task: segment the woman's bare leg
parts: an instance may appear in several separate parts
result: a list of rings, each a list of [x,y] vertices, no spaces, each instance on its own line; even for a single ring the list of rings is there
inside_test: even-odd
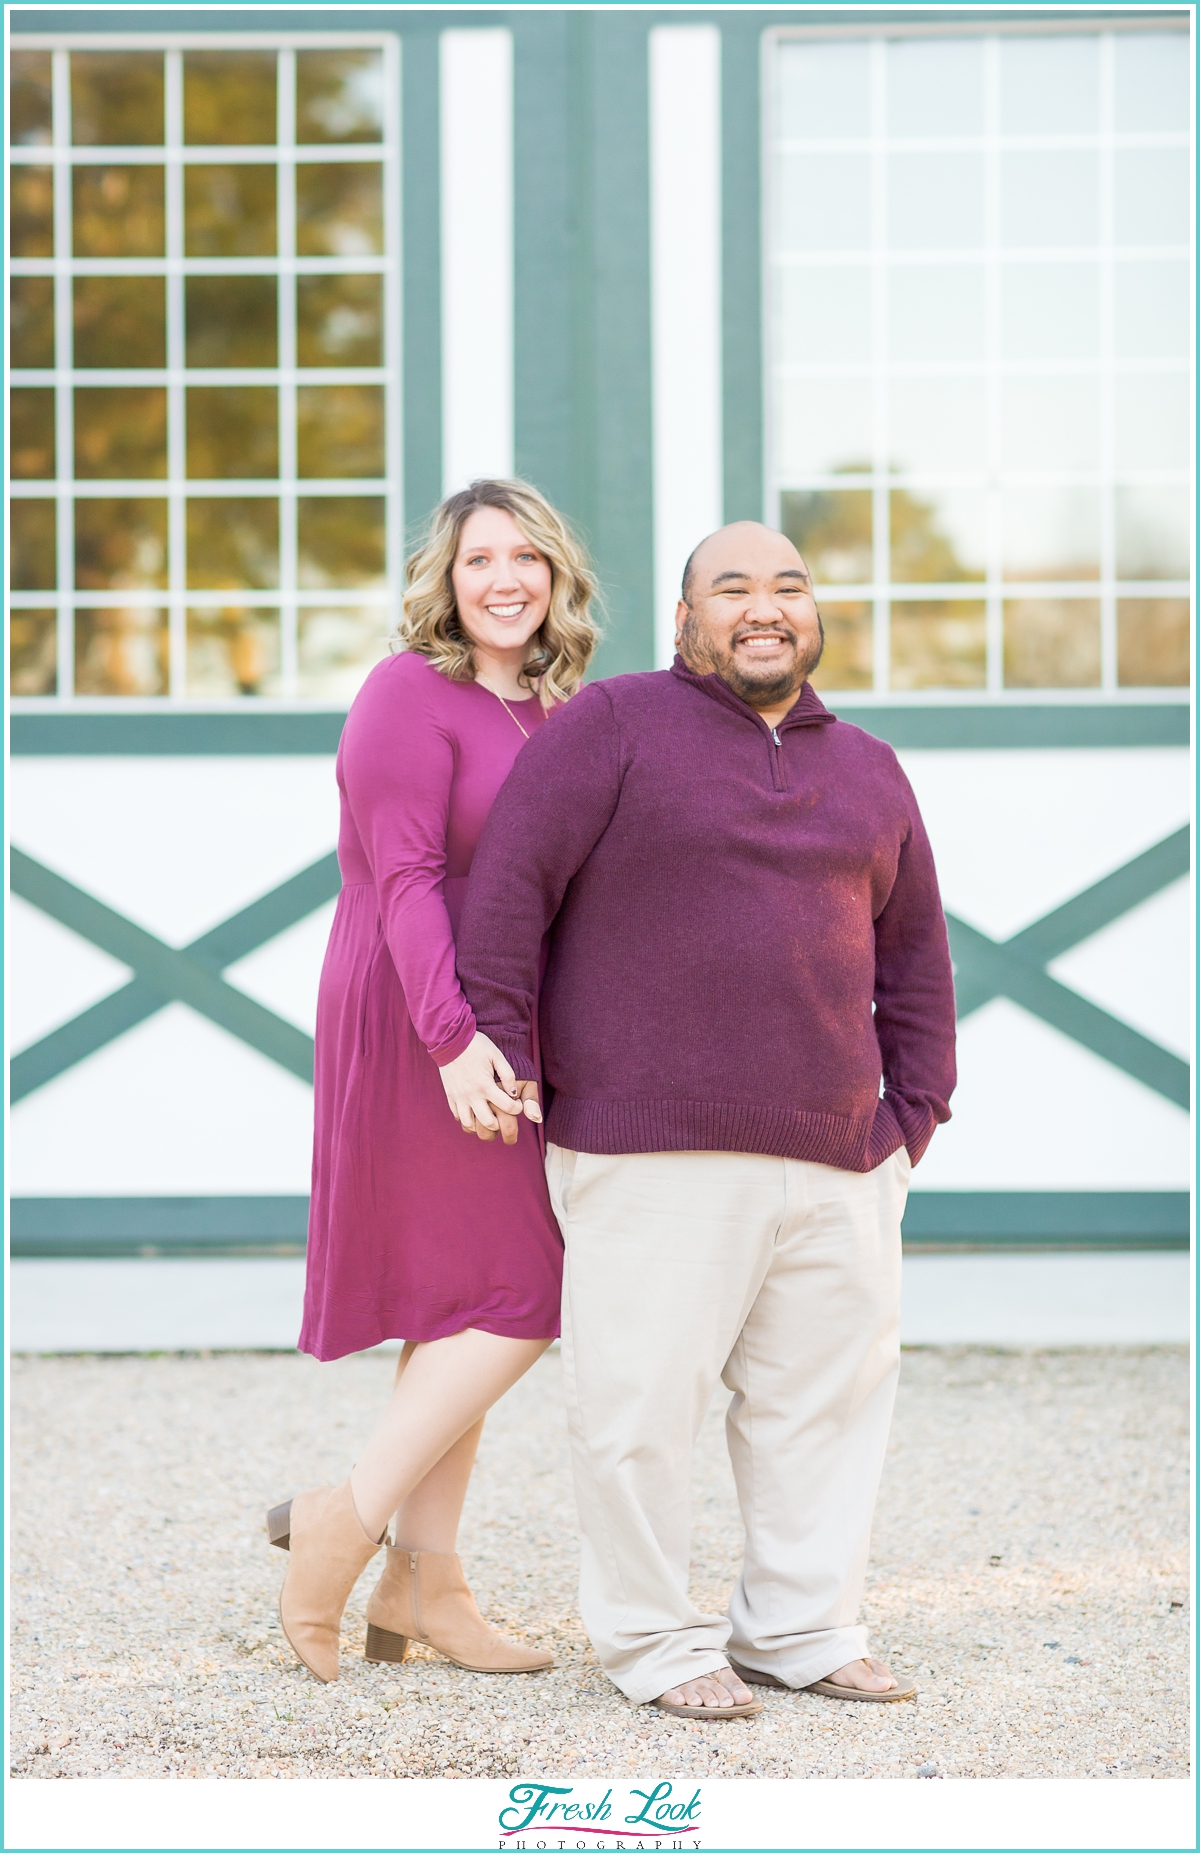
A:
[[[454,1553],[457,1547],[457,1530],[483,1426],[482,1418],[455,1442],[397,1509],[392,1522],[392,1538],[397,1544],[409,1549]],[[416,1348],[413,1342],[404,1345],[397,1364],[394,1386],[398,1385],[406,1365]]]
[[[396,1544],[411,1550],[453,1553],[457,1550],[457,1531],[483,1426],[482,1418],[450,1448],[400,1505],[392,1522],[392,1537]]]
[[[515,1340],[471,1329],[440,1340],[416,1345],[402,1360],[391,1401],[351,1473],[351,1490],[361,1523],[370,1537],[378,1537],[397,1508],[403,1505],[449,1451],[479,1425],[488,1409],[514,1384],[547,1348],[550,1339]],[[447,1481],[463,1473],[461,1459],[447,1469]]]

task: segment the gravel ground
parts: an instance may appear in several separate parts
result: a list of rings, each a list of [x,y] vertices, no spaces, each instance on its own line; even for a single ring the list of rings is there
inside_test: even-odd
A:
[[[518,1679],[466,1674],[420,1649],[402,1668],[368,1666],[361,1657],[369,1569],[346,1611],[341,1681],[322,1689],[292,1659],[273,1612],[283,1560],[265,1544],[263,1509],[297,1489],[343,1477],[390,1384],[392,1360],[367,1355],[327,1366],[289,1355],[17,1358],[12,1372],[12,1771],[17,1777],[674,1776],[1183,1776],[1188,1773],[1187,1362],[1181,1350],[1004,1354],[972,1350],[906,1352],[865,1606],[874,1648],[919,1678],[919,1701],[881,1708],[771,1692],[755,1721],[706,1727],[630,1706],[602,1676],[576,1616],[574,1519],[555,1353],[548,1354],[490,1418],[466,1515],[461,1549],[484,1614],[517,1636],[550,1645],[558,1663],[551,1673]],[[698,1470],[693,1582],[701,1604],[724,1605],[741,1546],[718,1406],[705,1428]]]

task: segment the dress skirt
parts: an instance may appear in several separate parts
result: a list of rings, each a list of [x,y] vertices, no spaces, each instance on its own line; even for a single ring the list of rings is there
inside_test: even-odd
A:
[[[341,891],[320,985],[316,1039],[314,1152],[306,1298],[300,1349],[327,1361],[390,1340],[428,1341],[471,1328],[518,1339],[552,1338],[558,1331],[563,1243],[545,1191],[543,1130],[522,1117],[515,1147],[465,1134],[450,1111],[437,1066],[415,1030],[385,936],[374,883],[356,881]],[[456,928],[467,880],[446,878],[444,902]]]

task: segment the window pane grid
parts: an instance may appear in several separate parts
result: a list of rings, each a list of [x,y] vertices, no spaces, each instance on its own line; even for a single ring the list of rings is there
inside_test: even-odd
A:
[[[267,699],[345,701],[382,650],[390,618],[386,564],[401,560],[396,253],[398,194],[395,72],[380,85],[380,117],[353,125],[359,140],[311,140],[349,121],[325,55],[346,46],[378,67],[396,54],[392,40],[301,35],[263,45],[274,65],[276,141],[189,143],[188,54],[208,47],[157,39],[149,68],[161,69],[161,142],[102,141],[120,85],[93,85],[89,145],[71,145],[73,39],[51,46],[52,105],[44,139],[10,150],[13,165],[46,170],[52,198],[52,240],[28,243],[9,260],[13,277],[45,277],[53,293],[53,365],[11,370],[12,384],[40,434],[40,395],[52,409],[53,471],[46,477],[51,425],[12,487],[13,510],[25,509],[10,604],[34,623],[54,614],[56,671],[39,690],[24,674],[20,695],[170,701]],[[262,320],[262,288],[241,323],[229,297],[217,343],[192,340],[187,329],[211,323],[217,298],[191,300],[190,279],[262,280],[272,290],[270,324]],[[115,183],[143,219],[131,256],[127,221],[104,233],[105,190]],[[270,345],[269,364],[219,365],[221,343]],[[307,137],[296,141],[297,45],[307,57]],[[223,72],[216,61],[216,117],[234,135],[239,125],[219,93]],[[123,342],[154,365],[105,365]],[[304,194],[307,231],[298,249],[296,191]],[[305,349],[298,342],[297,289],[305,289]],[[113,284],[96,301],[79,292],[90,278]],[[136,293],[140,279],[162,290],[155,339],[154,294]],[[110,671],[115,659],[141,664],[123,682]],[[242,38],[215,55],[244,65]],[[150,173],[147,192],[130,191],[132,170]],[[270,169],[271,187],[235,177]],[[81,196],[75,177],[84,171],[98,176]],[[271,219],[243,222],[246,203]],[[86,68],[75,95],[88,95]]]
[[[768,311],[768,507],[810,556],[829,634],[822,684],[890,694],[916,688],[1095,688],[1107,693],[1154,684],[1153,648],[1134,645],[1132,625],[1158,637],[1159,685],[1179,685],[1186,649],[1188,524],[1187,117],[1148,92],[1138,127],[1117,106],[1125,35],[1063,28],[1061,43],[1012,35],[827,39],[786,28],[772,35],[767,135]],[[1045,66],[1046,48],[1088,74],[1062,106],[1065,127],[1015,128],[1014,115],[1060,110],[1058,92],[1021,82],[1021,59]],[[1187,38],[1175,41],[1186,71]]]

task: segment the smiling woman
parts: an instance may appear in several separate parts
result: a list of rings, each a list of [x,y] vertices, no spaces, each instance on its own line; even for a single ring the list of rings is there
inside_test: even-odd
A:
[[[496,615],[523,600],[518,594],[521,582],[494,585],[494,570],[503,555],[513,573],[522,573],[527,586],[533,563],[526,555],[540,556],[552,575],[543,621],[529,627],[522,642],[536,635],[532,654],[517,661],[519,694],[515,684],[509,692],[521,699],[539,676],[545,698],[561,701],[578,687],[598,639],[589,604],[596,596],[596,583],[582,549],[562,520],[538,492],[522,482],[480,480],[445,501],[435,513],[425,545],[408,562],[408,584],[396,640],[400,646],[426,656],[452,681],[479,680],[474,651],[479,644],[509,648],[507,626],[518,620]],[[487,636],[466,628],[460,603],[463,592],[478,614],[484,611],[479,594],[501,600],[487,618]],[[472,528],[473,555],[462,554],[467,522],[488,522],[487,530]]]
[[[388,1564],[368,1608],[367,1658],[399,1662],[414,1632],[461,1666],[488,1671],[536,1671],[550,1656],[505,1641],[481,1621],[454,1555],[458,1521],[485,1412],[557,1334],[562,1245],[546,1193],[535,1084],[517,1082],[509,1062],[476,1027],[455,973],[455,936],[474,849],[497,792],[527,740],[578,687],[596,639],[588,608],[594,584],[582,551],[555,510],[527,484],[481,480],[441,505],[412,560],[397,653],[371,671],[348,716],[337,760],[342,816],[338,853],[343,883],[321,979],[315,1048],[315,1142],[302,1349],[327,1360],[394,1338],[406,1341],[393,1399],[343,1487],[304,1492],[269,1515],[269,1535],[292,1553],[280,1607],[285,1632],[304,1664],[322,1680],[337,1678],[340,1612],[396,1512]]]

